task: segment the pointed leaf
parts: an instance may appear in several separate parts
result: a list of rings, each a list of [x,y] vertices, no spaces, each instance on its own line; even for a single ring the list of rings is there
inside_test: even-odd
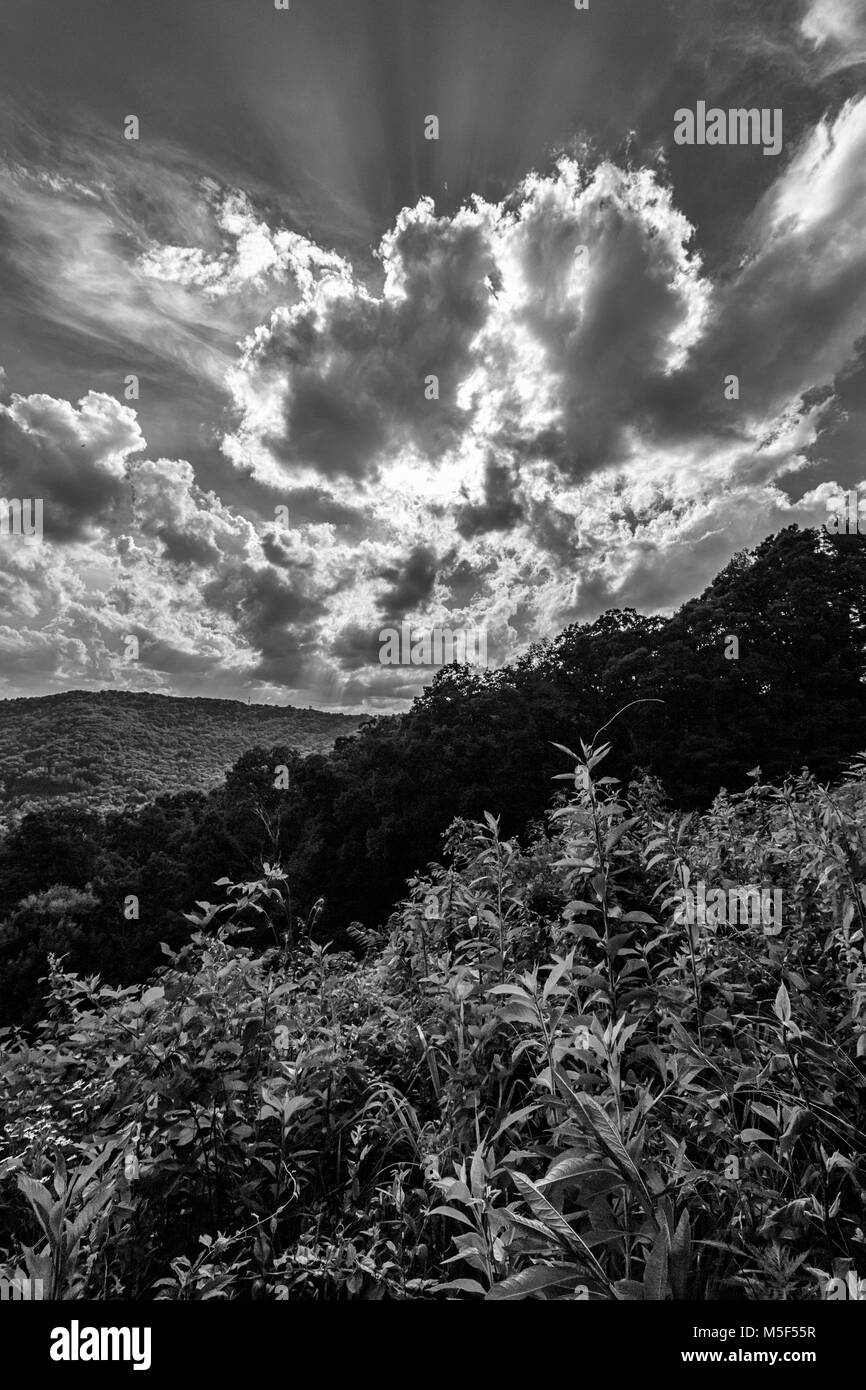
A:
[[[668,1277],[668,1259],[667,1232],[662,1226],[657,1233],[651,1251],[647,1258],[644,1275],[644,1296],[647,1301],[665,1301],[669,1292]]]
[[[675,1295],[678,1299],[686,1299],[691,1261],[691,1238],[690,1217],[688,1209],[684,1209],[676,1228],[672,1241],[670,1255],[670,1275]]]
[[[568,1265],[536,1265],[511,1275],[493,1287],[486,1296],[486,1301],[502,1301],[514,1299],[522,1299],[546,1290],[571,1286],[586,1277],[582,1271]]]
[[[776,995],[773,1007],[775,1013],[781,1022],[785,1023],[791,1020],[791,1007],[789,995],[784,983],[782,983]]]

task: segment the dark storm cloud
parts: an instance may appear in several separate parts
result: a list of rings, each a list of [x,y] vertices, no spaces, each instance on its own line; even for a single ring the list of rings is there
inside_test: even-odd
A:
[[[7,498],[42,498],[44,503],[44,535],[60,543],[85,539],[94,528],[113,519],[128,503],[125,460],[145,446],[133,413],[122,408],[113,398],[91,392],[75,409],[69,404],[46,396],[14,397],[10,406],[0,405],[0,492]]]
[[[377,300],[360,291],[341,293],[274,321],[268,338],[251,356],[250,371],[266,375],[284,372],[288,386],[282,434],[266,433],[265,440],[277,458],[314,468],[326,477],[362,477],[373,470],[378,455],[386,449],[412,444],[433,458],[455,444],[468,416],[455,404],[455,392],[470,363],[470,344],[486,319],[491,296],[486,280],[495,265],[481,227],[425,217],[401,218],[397,231],[387,241],[386,253],[394,266],[393,293]]]
[[[220,657],[182,650],[161,639],[143,635],[139,639],[139,655],[137,659],[142,667],[171,675],[205,675],[220,665]]]
[[[272,564],[278,567],[288,567],[293,563],[294,555],[293,549],[287,542],[284,536],[279,533],[266,532],[262,538],[262,548],[266,558]]]
[[[379,577],[387,580],[390,587],[379,594],[379,605],[384,619],[399,622],[417,609],[423,608],[430,597],[436,580],[438,564],[435,552],[426,545],[416,546],[400,565],[384,567],[379,573]]]
[[[482,592],[486,575],[492,572],[494,565],[492,561],[482,562],[476,566],[464,559],[450,567],[447,563],[443,565],[441,576],[443,582],[449,589],[453,605],[456,609],[466,607]]]
[[[491,457],[485,463],[484,484],[484,501],[479,504],[468,503],[457,508],[455,513],[456,529],[463,537],[471,537],[491,531],[509,530],[523,518],[523,509],[516,495],[519,485],[518,477],[513,469]]]
[[[239,566],[232,571],[208,584],[204,591],[205,600],[213,607],[230,613],[246,636],[257,646],[270,630],[283,630],[287,625],[307,621],[322,614],[324,609],[320,601],[304,592],[300,585],[294,585],[274,569],[253,570],[248,566]]]
[[[318,635],[318,620],[326,611],[325,606],[316,595],[306,590],[304,576],[295,569],[290,579],[272,568],[255,570],[247,565],[240,565],[204,586],[203,597],[209,606],[230,616],[242,638],[259,656],[248,672],[256,680],[291,686],[298,683],[315,653]]]
[[[829,401],[829,407],[823,415],[814,442],[803,451],[808,467],[800,468],[788,478],[781,476],[780,483],[798,496],[830,475],[845,490],[859,487],[866,479],[866,337],[857,342],[855,357],[831,384],[804,401],[804,409],[825,400]]]
[[[157,532],[167,558],[174,563],[202,566],[215,564],[220,558],[220,551],[207,540],[174,528],[166,527]]]
[[[381,646],[378,629],[361,627],[356,625],[347,625],[338,632],[328,648],[330,654],[344,671],[353,671],[377,664]]]

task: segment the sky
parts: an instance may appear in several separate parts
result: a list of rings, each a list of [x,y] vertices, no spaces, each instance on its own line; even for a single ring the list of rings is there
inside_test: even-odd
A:
[[[666,614],[703,590],[733,555],[787,525],[820,526],[844,492],[866,483],[866,4],[857,0],[593,0],[401,0],[217,0],[4,0],[0,15],[0,497],[43,500],[43,536],[0,535],[0,698],[111,687],[378,713],[401,709],[430,682],[431,668],[380,664],[381,634],[389,625],[485,631],[491,665],[614,607]],[[782,112],[780,153],[752,144],[677,144],[676,113],[700,104]]]

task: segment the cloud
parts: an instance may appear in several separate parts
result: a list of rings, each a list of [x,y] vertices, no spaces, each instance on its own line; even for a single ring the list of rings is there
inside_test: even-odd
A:
[[[801,30],[804,36],[819,49],[830,49],[832,54],[830,61],[831,71],[866,62],[866,17],[861,0],[809,0],[808,8],[801,21]]]
[[[189,457],[151,456],[142,414],[95,390],[74,405],[56,395],[15,395],[0,410],[0,481],[7,495],[45,497],[45,549],[0,548],[0,604],[13,682],[60,689],[66,681],[272,698],[381,709],[418,694],[430,673],[380,667],[378,633],[384,625],[486,629],[491,660],[508,661],[532,641],[614,606],[666,612],[702,590],[735,551],[790,523],[821,524],[836,477],[851,486],[862,441],[863,320],[866,309],[866,99],[850,99],[794,141],[736,233],[725,265],[709,270],[663,166],[622,168],[609,157],[562,158],[546,173],[532,172],[498,201],[477,197],[448,216],[427,197],[403,209],[380,243],[375,263],[355,262],[275,222],[251,197],[216,184],[171,184],[158,234],[113,238],[128,203],[79,179],[80,186],[16,183],[21,227],[58,198],[62,235],[83,227],[81,247],[67,262],[51,232],[48,276],[55,312],[104,332],[155,333],[160,353],[221,384],[232,408]],[[62,283],[82,255],[85,289]],[[725,399],[725,377],[739,377],[739,400]],[[129,635],[138,638],[138,660],[123,656]],[[83,297],[104,270],[108,290]]]
[[[651,171],[629,173],[603,161],[589,178],[574,160],[562,159],[552,177],[530,176],[512,199],[494,206],[479,198],[452,217],[437,217],[429,198],[403,211],[379,248],[383,279],[378,294],[343,272],[303,287],[296,306],[279,311],[252,336],[233,384],[242,421],[225,443],[230,456],[272,481],[282,474],[311,481],[318,477],[373,484],[397,453],[412,451],[434,466],[470,439],[528,458],[546,458],[568,474],[584,474],[614,458],[621,443],[619,416],[640,406],[651,381],[674,370],[699,332],[708,296],[697,259],[687,249],[693,231]]]
[[[12,692],[22,691],[40,693],[46,679],[75,681],[86,668],[86,652],[82,642],[55,631],[38,631],[0,626],[0,667],[3,687]]]
[[[128,458],[145,447],[134,412],[103,393],[91,392],[78,403],[78,408],[46,395],[14,396],[9,407],[0,403],[0,484],[5,497],[44,499],[44,530],[47,537],[62,541],[78,540],[119,512],[127,498],[126,467]]]
[[[419,545],[399,565],[387,567],[381,571],[381,577],[387,580],[390,586],[380,597],[383,619],[400,620],[405,614],[425,607],[433,589],[437,571],[437,562],[435,554],[428,546]]]
[[[469,537],[489,531],[508,530],[522,519],[523,511],[517,495],[519,486],[516,474],[506,465],[490,455],[485,463],[484,480],[484,499],[479,503],[468,502],[462,507],[457,509],[456,518],[457,531],[463,536]]]
[[[749,243],[742,266],[728,292],[720,296],[721,308],[713,337],[717,357],[729,363],[732,372],[741,361],[746,388],[765,409],[778,408],[779,398],[828,381],[852,356],[866,310],[866,246],[862,233],[866,202],[866,98],[847,102],[835,119],[824,118],[797,149],[783,174],[759,203],[746,234]]]

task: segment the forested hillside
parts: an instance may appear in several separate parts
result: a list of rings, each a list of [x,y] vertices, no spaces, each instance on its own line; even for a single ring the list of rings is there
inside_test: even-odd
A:
[[[708,807],[721,787],[739,792],[759,776],[776,782],[806,766],[821,779],[836,777],[866,742],[864,655],[866,603],[866,539],[790,529],[734,560],[702,595],[669,619],[616,611],[566,631],[501,671],[443,668],[408,714],[370,721],[352,738],[338,739],[331,753],[304,754],[296,742],[264,743],[244,753],[215,790],[175,792],[137,809],[87,814],[61,803],[27,814],[0,843],[0,1018],[33,1023],[41,1008],[39,982],[50,950],[68,953],[68,965],[125,985],[144,978],[159,962],[162,941],[178,948],[190,933],[185,911],[212,893],[217,878],[254,879],[264,863],[281,863],[288,876],[293,921],[314,917],[316,938],[348,947],[352,922],[374,929],[384,922],[411,874],[440,853],[442,835],[455,817],[476,819],[492,808],[500,814],[503,834],[523,836],[548,808],[551,780],[562,768],[557,742],[574,747],[623,708],[610,770],[626,782],[650,772],[679,809]],[[164,700],[158,707],[178,712],[185,739],[201,747],[183,701]],[[260,712],[262,739],[299,712]],[[143,758],[132,742],[115,750],[120,760]],[[725,658],[731,635],[740,643],[737,659]],[[250,939],[265,944],[264,928]],[[200,701],[204,720],[212,702]]]
[[[75,802],[94,810],[145,803],[159,794],[191,789],[208,790],[221,782],[226,771],[245,750],[263,742],[287,742],[302,752],[325,752],[339,736],[351,734],[362,721],[355,717],[309,709],[245,704],[231,700],[176,698],[156,694],[120,691],[76,691],[44,697],[0,701],[0,819],[5,820],[42,805]]]

